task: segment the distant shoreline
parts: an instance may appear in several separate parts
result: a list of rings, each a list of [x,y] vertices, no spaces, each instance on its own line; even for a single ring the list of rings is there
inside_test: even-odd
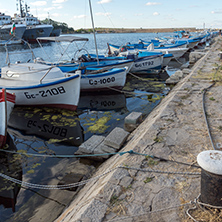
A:
[[[190,27],[186,28],[142,28],[138,29],[130,28],[95,28],[95,31],[98,33],[156,33],[171,32],[180,31],[182,30],[191,32],[202,31],[202,29],[197,29],[194,27]],[[75,33],[92,33],[92,29],[78,29],[80,30],[75,30]]]

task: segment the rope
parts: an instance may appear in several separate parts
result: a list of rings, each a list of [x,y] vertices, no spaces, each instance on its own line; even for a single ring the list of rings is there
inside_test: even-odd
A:
[[[195,173],[187,172],[177,172],[167,171],[153,170],[137,168],[133,167],[123,166],[118,166],[114,168],[107,171],[102,174],[92,178],[82,181],[75,183],[68,184],[64,185],[43,185],[26,182],[13,178],[2,173],[0,173],[0,177],[1,177],[15,183],[28,188],[32,188],[49,190],[58,189],[56,190],[68,189],[79,186],[84,185],[89,182],[100,178],[115,170],[120,168],[127,169],[136,170],[144,172],[160,173],[165,174],[174,174],[193,175],[200,175],[200,173],[194,172]]]
[[[133,150],[121,152],[108,153],[94,154],[77,155],[55,155],[41,154],[25,153],[13,151],[8,150],[0,149],[0,153],[1,151],[3,152],[16,154],[28,156],[46,157],[55,158],[72,158],[89,157],[99,156],[114,155],[119,154],[121,156],[127,153],[131,154],[135,154],[142,155],[144,154],[140,154],[133,151]],[[154,156],[150,156],[146,154],[145,156],[153,157]]]
[[[153,158],[159,159],[161,161],[167,161],[174,162],[180,164],[191,166],[199,168],[201,167],[192,164],[181,162],[173,160],[167,159],[161,157],[157,157],[157,156],[140,153],[136,152],[132,150],[121,152],[108,153],[94,154],[75,155],[52,155],[44,154],[28,153],[12,151],[8,150],[0,149],[0,153],[1,151],[3,152],[15,154],[24,155],[28,157],[31,156],[41,157],[56,158],[74,158],[91,157],[101,156],[114,155],[118,154],[121,156],[128,153],[129,154],[134,154],[143,156]]]
[[[204,118],[206,123],[208,133],[211,143],[212,146],[214,150],[216,150],[214,145],[210,130],[209,125],[207,118],[205,106],[205,101],[204,103],[205,99],[205,94],[207,90],[214,86],[216,82],[215,82],[208,87],[209,88],[204,89],[202,99],[202,105],[204,114]]]
[[[208,87],[204,89],[202,99],[202,104],[204,115],[205,120],[207,127],[208,133],[211,143],[212,146],[215,151],[216,149],[214,145],[210,130],[209,125],[207,118],[205,106],[205,101],[204,103],[205,99],[205,95],[207,91],[208,90],[216,84],[216,80],[214,79],[213,82],[214,80],[213,84],[212,84]],[[215,78],[215,76],[218,70],[221,66],[218,66],[214,74],[214,78]]]
[[[193,199],[195,200],[190,202],[193,204],[194,204],[196,205],[192,208],[187,209],[186,214],[189,215],[187,216],[193,220],[193,221],[197,222],[199,221],[195,219],[189,212],[190,210],[194,210],[198,208],[197,207],[202,205],[202,206],[218,209],[222,209],[222,206],[216,206],[208,204],[198,201],[199,197],[200,199],[201,194],[199,194],[197,198]],[[205,208],[201,208],[202,210]]]

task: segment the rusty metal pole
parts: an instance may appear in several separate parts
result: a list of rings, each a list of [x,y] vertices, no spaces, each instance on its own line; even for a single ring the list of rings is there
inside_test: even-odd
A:
[[[200,200],[201,202],[215,206],[222,206],[222,151],[218,150],[207,150],[209,151],[204,151],[197,155],[197,161],[201,168],[201,193]]]

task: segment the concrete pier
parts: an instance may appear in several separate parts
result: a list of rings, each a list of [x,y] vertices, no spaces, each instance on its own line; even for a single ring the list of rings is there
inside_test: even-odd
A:
[[[125,144],[121,151],[132,151],[156,157],[151,159],[147,156],[134,154],[115,155],[110,158],[100,166],[96,173],[92,177],[99,176],[97,179],[87,183],[81,190],[72,202],[57,219],[56,222],[89,222],[112,221],[130,222],[145,221],[155,222],[160,221],[190,221],[185,211],[193,206],[190,202],[196,199],[200,192],[200,174],[201,170],[198,166],[196,162],[197,155],[204,150],[212,150],[212,145],[208,134],[208,130],[204,116],[203,105],[205,106],[209,125],[209,130],[212,135],[214,144],[219,147],[222,142],[221,132],[222,130],[222,111],[221,113],[222,102],[221,98],[222,92],[222,75],[220,66],[222,65],[219,55],[222,47],[222,36],[217,36],[215,41],[199,60],[195,64],[190,71],[171,91],[142,123],[129,135]],[[203,90],[212,85],[213,80],[217,80],[215,84],[209,88],[203,101]],[[118,168],[118,166],[123,166],[123,168]],[[106,175],[104,173],[110,170]]]

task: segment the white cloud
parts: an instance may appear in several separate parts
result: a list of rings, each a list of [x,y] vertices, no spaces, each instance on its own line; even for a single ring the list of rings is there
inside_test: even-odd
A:
[[[38,1],[30,3],[30,5],[37,6],[43,6],[47,4],[47,2],[45,1]]]
[[[162,3],[154,2],[150,2],[146,3],[147,6],[160,5]]]
[[[97,12],[99,13],[95,13],[95,15],[100,16],[110,16],[112,14],[108,12],[105,13],[101,12]]]
[[[85,15],[79,15],[77,16],[73,16],[74,19],[78,19],[85,18],[87,16]]]
[[[60,4],[66,2],[68,0],[55,0],[51,2],[54,4]]]
[[[154,12],[153,14],[154,16],[158,16],[160,14],[158,12]]]
[[[222,14],[222,10],[217,10],[219,11],[211,11],[212,14]]]
[[[103,0],[96,2],[99,4],[103,4],[112,2],[112,0]]]

